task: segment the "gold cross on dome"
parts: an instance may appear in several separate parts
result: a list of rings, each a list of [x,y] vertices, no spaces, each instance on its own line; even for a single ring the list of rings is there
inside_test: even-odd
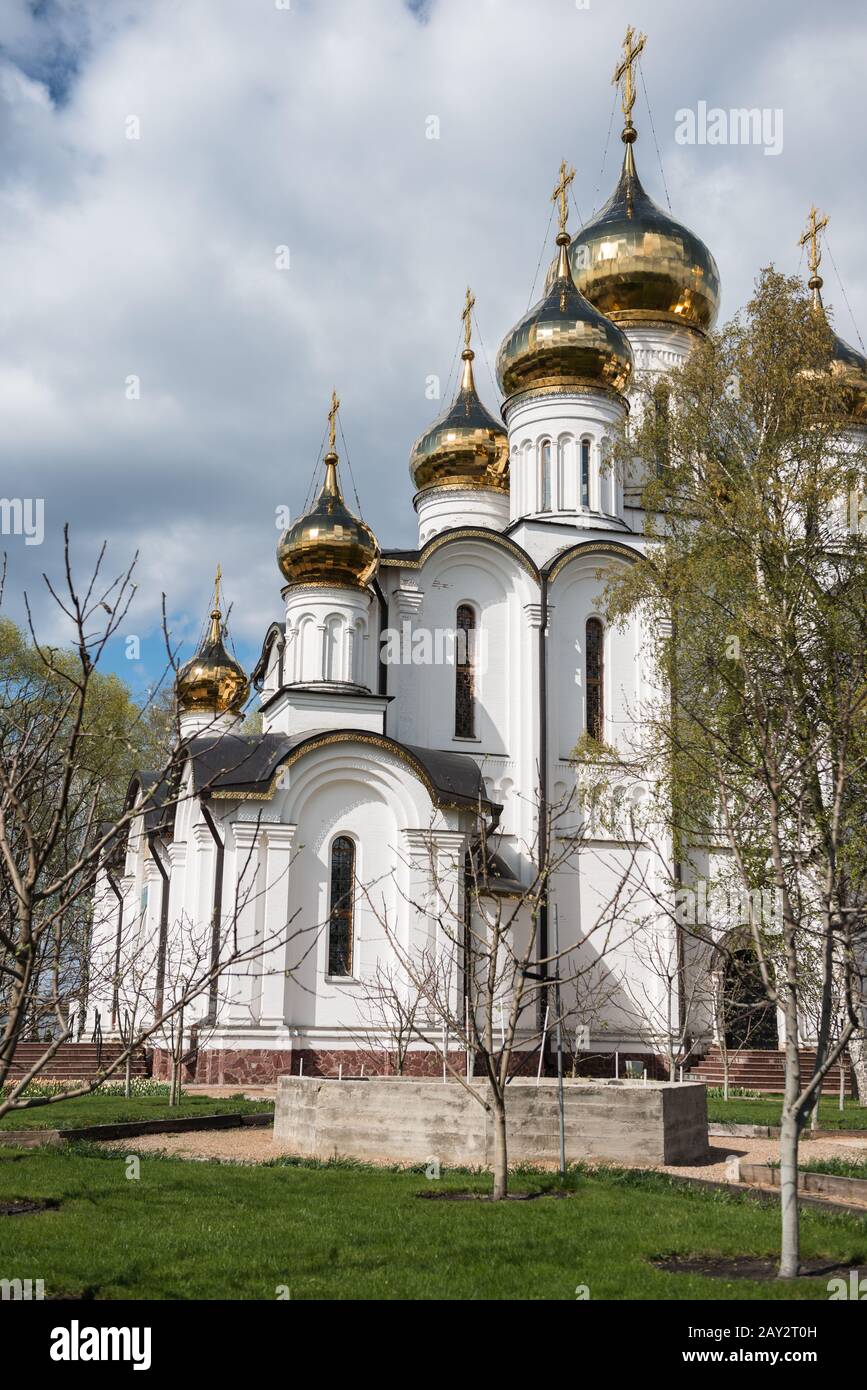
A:
[[[635,92],[633,72],[633,66],[646,45],[646,36],[640,33],[637,37],[633,26],[628,26],[623,45],[624,57],[615,70],[612,80],[613,85],[617,85],[623,82],[622,109],[628,128],[632,125],[631,115],[635,100]]]
[[[336,429],[336,419],[337,413],[340,407],[340,401],[335,390],[332,391],[331,405],[328,413],[329,429],[329,453],[335,453]]]
[[[813,205],[810,212],[807,228],[799,240],[799,246],[809,246],[808,255],[809,266],[812,276],[816,275],[821,259],[821,252],[819,244],[819,233],[828,226],[828,216],[819,214],[817,207]]]
[[[221,564],[218,562],[216,569],[215,579],[214,600],[214,609],[219,611],[220,607],[222,573]]]
[[[464,325],[464,333],[465,349],[470,349],[471,333],[471,321],[472,311],[476,301],[469,286],[466,292],[465,306],[461,315]]]
[[[565,231],[568,216],[567,195],[568,189],[575,176],[575,168],[569,169],[565,160],[563,160],[560,167],[560,179],[552,194],[552,201],[560,203],[559,214],[559,232]]]

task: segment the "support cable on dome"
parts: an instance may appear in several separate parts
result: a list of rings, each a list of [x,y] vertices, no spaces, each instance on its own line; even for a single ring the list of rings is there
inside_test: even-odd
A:
[[[363,521],[363,513],[351,463],[347,442],[343,430],[339,414],[338,412],[336,418],[340,433],[341,441],[343,449],[343,457],[345,458],[353,490],[354,497],[359,516]]]
[[[304,515],[312,505],[314,497],[319,467],[323,457],[325,442],[328,430],[327,425],[320,444],[320,446],[317,457],[305,497],[301,515]]]
[[[598,199],[603,180],[607,157],[617,100],[617,89],[615,88],[612,103],[607,134],[603,154],[602,163],[600,169],[596,188],[593,197],[594,200],[591,214],[591,218],[595,215],[598,205]]]
[[[499,397],[499,390],[493,373],[490,366],[483,338],[476,313],[473,310],[472,319],[475,329],[478,342],[481,346],[482,352],[486,367],[494,388],[495,397]]]
[[[643,63],[639,62],[637,66],[641,78],[645,101],[647,106],[651,129],[656,149],[661,176],[669,212],[672,213],[672,207],[663,167],[660,149],[656,135],[651,108],[647,91],[643,68]]]
[[[456,365],[461,348],[461,344],[463,337],[463,329],[459,329],[456,346],[453,355],[449,372],[446,383],[445,389],[442,395],[442,400],[449,401],[451,398],[451,387]]]
[[[580,212],[575,195],[574,186],[570,188],[570,194],[571,198],[579,224],[583,228],[584,224],[584,220]]]
[[[824,243],[836,275],[843,299],[845,303],[851,319],[862,353],[867,352],[845,290],[845,288],[832,253],[826,231],[825,236]]]
[[[542,261],[549,243],[551,225],[554,214],[554,205],[552,204],[539,258],[537,264],[532,284],[527,306],[528,312],[533,302],[533,297]]]

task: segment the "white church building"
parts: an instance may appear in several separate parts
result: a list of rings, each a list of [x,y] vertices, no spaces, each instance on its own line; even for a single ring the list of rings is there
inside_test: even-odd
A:
[[[282,616],[267,629],[257,666],[248,676],[228,650],[218,596],[205,642],[176,678],[180,729],[178,796],[154,796],[153,778],[137,776],[129,794],[142,811],[99,884],[93,938],[112,983],[90,1000],[105,1037],[118,1037],[136,959],[152,974],[140,996],[157,1007],[184,968],[173,943],[188,938],[199,956],[236,942],[246,958],[186,1013],[185,1026],[197,1025],[196,1078],[213,1082],[271,1081],[283,1071],[323,1074],[377,1064],[368,983],[398,938],[404,949],[436,940],[437,913],[422,906],[447,884],[457,904],[482,822],[493,848],[488,891],[516,901],[535,880],[541,818],[560,805],[570,809],[555,825],[559,860],[539,916],[538,959],[551,954],[554,906],[561,945],[579,945],[631,862],[652,892],[625,907],[622,934],[615,914],[597,1002],[575,1001],[573,1021],[594,1054],[662,1055],[654,1021],[670,1013],[666,982],[631,942],[635,918],[648,914],[676,866],[632,841],[621,824],[595,824],[574,800],[580,747],[628,752],[654,681],[640,619],[615,629],[603,620],[605,573],[640,562],[645,546],[641,475],[605,466],[609,441],[655,377],[680,364],[717,319],[720,291],[718,268],[706,244],[653,202],[639,181],[634,154],[632,64],[624,64],[624,160],[616,188],[599,214],[572,237],[566,229],[569,174],[564,164],[556,193],[560,227],[543,296],[503,339],[495,366],[503,402],[488,410],[476,390],[468,292],[460,385],[453,400],[409,451],[419,541],[413,549],[385,548],[344,501],[335,431],[336,397],[319,500],[279,538]],[[623,773],[622,803],[639,806],[646,789]],[[245,707],[261,710],[262,732],[242,733]],[[658,936],[676,950],[671,915],[659,911]],[[524,1041],[533,1067],[540,1040],[532,1017]],[[382,1024],[382,1070],[389,1070],[389,1029]],[[419,1070],[431,1063],[421,1042],[412,1053]]]

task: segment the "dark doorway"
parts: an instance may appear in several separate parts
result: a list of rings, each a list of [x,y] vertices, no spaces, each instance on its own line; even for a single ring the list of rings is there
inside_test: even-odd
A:
[[[779,1043],[776,1010],[767,1000],[756,956],[752,949],[744,948],[731,953],[725,969],[725,1040],[727,1049],[736,1050],[747,1047],[755,1049],[778,1049]]]

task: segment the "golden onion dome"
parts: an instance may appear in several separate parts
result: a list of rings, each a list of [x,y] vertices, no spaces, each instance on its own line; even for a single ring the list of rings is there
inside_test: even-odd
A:
[[[343,498],[337,474],[338,456],[332,447],[325,457],[325,482],[314,507],[286,529],[279,541],[277,551],[278,564],[288,584],[364,588],[377,572],[380,548],[371,529],[348,510]]]
[[[629,123],[623,133],[626,149],[620,178],[614,193],[598,215],[572,239],[569,255],[576,286],[596,308],[622,326],[657,322],[684,324],[699,330],[711,329],[717,317],[720,294],[719,272],[712,253],[697,236],[660,209],[646,193],[637,174],[633,151],[636,129]],[[552,266],[549,279],[556,273]]]
[[[556,238],[559,251],[554,273],[544,295],[506,336],[499,349],[496,366],[498,381],[505,397],[529,390],[576,390],[604,388],[621,394],[629,383],[633,366],[632,352],[628,341],[618,326],[592,306],[574,283],[567,253],[570,239],[561,216],[561,230]]]
[[[184,712],[199,712],[215,714],[239,712],[248,699],[249,683],[243,668],[228,652],[224,644],[224,631],[219,603],[219,569],[214,606],[211,612],[208,631],[198,651],[177,673],[175,685],[178,708]]]
[[[828,324],[831,337],[829,370],[833,381],[840,387],[846,417],[853,423],[867,427],[867,358],[840,338]],[[810,273],[808,286],[812,293],[812,310],[827,324],[827,318],[821,295],[823,280],[818,272],[822,254],[819,237],[828,224],[828,216],[821,216],[814,204],[810,213],[807,227],[798,244],[806,248]]]
[[[831,366],[832,377],[837,379],[843,387],[845,395],[847,414],[855,423],[867,427],[867,357],[834,334],[833,339]]]
[[[828,323],[831,337],[829,370],[833,382],[840,388],[844,412],[848,421],[867,428],[867,358],[837,335]],[[813,306],[827,324],[827,317],[821,297],[822,278],[814,272],[808,283],[813,292]]]
[[[470,346],[472,309],[475,301],[468,288],[463,318],[465,325],[465,344],[462,354],[463,367],[459,389],[451,406],[436,419],[416,441],[412,448],[409,466],[414,485],[419,492],[440,486],[491,489],[508,493],[508,432],[483,406],[477,394],[472,365],[475,354]]]

